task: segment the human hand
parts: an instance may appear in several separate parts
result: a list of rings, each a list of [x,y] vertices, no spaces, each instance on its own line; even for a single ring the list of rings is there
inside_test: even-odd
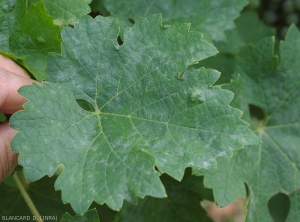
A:
[[[20,95],[17,91],[21,86],[32,84],[34,82],[24,70],[11,60],[1,55],[0,56],[0,112],[7,114],[12,114],[22,109],[22,105],[26,102],[26,99]],[[11,150],[10,145],[12,139],[15,135],[17,131],[11,128],[7,121],[0,124],[0,182],[10,175],[11,173],[17,165],[17,161],[18,155]]]

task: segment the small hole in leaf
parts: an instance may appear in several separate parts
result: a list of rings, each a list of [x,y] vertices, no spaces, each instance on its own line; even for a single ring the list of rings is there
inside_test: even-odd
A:
[[[251,105],[250,103],[249,108],[250,112],[250,116],[253,118],[254,117],[259,120],[263,120],[265,117],[263,110],[261,108],[254,105]]]
[[[136,22],[131,18],[128,19],[130,23],[134,24]]]
[[[275,195],[268,201],[268,204],[269,212],[274,221],[275,222],[281,222],[285,221],[288,215],[290,208],[290,201],[289,197],[285,194],[281,193],[279,193]]]
[[[85,100],[81,99],[77,99],[76,101],[80,107],[87,111],[91,112],[95,112],[95,109],[93,105],[89,102]]]

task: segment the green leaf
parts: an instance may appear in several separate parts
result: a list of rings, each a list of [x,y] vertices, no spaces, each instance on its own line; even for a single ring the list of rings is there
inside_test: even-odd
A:
[[[93,209],[88,211],[83,215],[77,215],[73,217],[70,214],[66,213],[63,216],[60,221],[61,222],[100,222],[96,209]]]
[[[191,176],[189,173],[184,176],[183,180],[179,182],[164,174],[161,178],[167,192],[168,198],[158,199],[157,198],[147,197],[139,202],[136,206],[131,204],[125,203],[120,212],[116,216],[115,222],[126,222],[137,221],[142,222],[165,221],[180,222],[184,221],[187,222],[197,221],[205,222],[212,221],[207,215],[206,211],[200,206],[200,201],[207,197],[211,198],[212,194],[211,190],[203,188],[203,177],[199,177]]]
[[[226,39],[225,41],[215,41],[214,44],[220,52],[216,55],[208,58],[202,61],[194,67],[203,67],[215,69],[221,72],[221,76],[217,82],[217,84],[229,83],[234,73],[235,59],[235,55],[238,55],[242,49],[250,43],[255,43],[261,40],[266,37],[273,36],[275,35],[275,29],[267,26],[260,20],[257,13],[253,11],[246,11],[240,14],[242,15],[235,21],[235,29],[225,31]]]
[[[263,39],[263,38],[276,35],[276,30],[274,27],[268,26],[260,19],[258,13],[254,11],[247,11],[243,13],[242,13],[241,17],[238,18],[235,23],[240,36],[243,41],[245,45],[244,46],[251,42],[252,43],[256,43]]]
[[[55,19],[59,19],[64,25],[69,25],[69,24],[73,25],[79,22],[80,19],[85,15],[89,14],[91,10],[88,4],[93,0],[72,0],[71,4],[69,0],[43,0],[47,12],[51,17]]]
[[[289,31],[285,41],[280,44],[280,64],[278,65],[278,58],[273,54],[274,46],[274,38],[268,38],[254,45],[250,45],[238,59],[237,70],[241,75],[244,80],[242,83],[245,90],[243,94],[246,102],[261,108],[264,114],[264,119],[258,119],[253,113],[252,120],[254,130],[262,140],[262,145],[247,147],[243,150],[238,151],[237,155],[232,158],[222,158],[218,159],[218,170],[210,171],[205,173],[205,185],[214,189],[214,196],[216,201],[219,205],[224,206],[231,202],[238,194],[245,195],[244,181],[249,185],[251,191],[247,221],[270,221],[271,219],[268,209],[268,202],[271,197],[279,192],[289,195],[291,195],[300,188],[299,160],[300,158],[299,149],[300,140],[299,137],[300,132],[299,111],[300,98],[299,93],[300,76],[298,71],[300,67],[299,61],[300,57],[300,33],[296,27],[292,26]],[[243,102],[234,104],[243,109]],[[295,203],[291,203],[292,209],[299,206],[292,206]]]
[[[234,96],[231,92],[212,85],[219,76],[219,72],[212,70],[187,70],[188,66],[216,53],[216,49],[211,45],[201,40],[202,36],[200,32],[190,32],[187,24],[161,26],[161,15],[153,15],[137,21],[133,27],[126,30],[123,46],[117,45],[118,28],[117,19],[110,17],[97,17],[93,19],[87,15],[74,29],[68,27],[63,30],[62,35],[64,42],[61,55],[51,54],[48,61],[49,82],[45,82],[41,85],[36,84],[22,88],[19,92],[31,101],[24,106],[25,110],[17,113],[11,119],[11,125],[19,131],[12,143],[13,151],[20,152],[19,161],[24,167],[26,178],[31,182],[45,175],[53,175],[58,164],[64,164],[65,170],[58,178],[55,184],[56,189],[62,190],[62,202],[70,202],[76,213],[84,213],[94,199],[99,204],[105,203],[114,210],[121,209],[123,199],[135,203],[137,197],[148,195],[156,197],[165,197],[165,191],[158,176],[164,172],[179,180],[183,177],[184,169],[189,166],[208,169],[215,166],[215,157],[225,155],[231,155],[232,150],[240,149],[247,144],[256,144],[260,141],[247,127],[247,123],[240,120],[241,112],[227,105]],[[87,111],[75,101],[84,100],[92,106],[94,110]],[[160,173],[154,169],[156,165]]]
[[[60,52],[61,41],[59,37],[61,29],[53,24],[53,20],[46,12],[43,4],[40,0],[37,4],[33,4],[27,7],[27,1],[21,0],[17,0],[13,1],[9,0],[2,0],[0,3],[1,10],[0,11],[0,48],[1,54],[7,55],[11,58],[15,59],[27,69],[40,81],[46,78],[46,62],[49,52]]]
[[[154,0],[139,0],[128,2],[129,1],[108,0],[104,1],[106,9],[112,13],[110,14],[117,15],[121,21],[121,26],[123,29],[127,26],[131,26],[129,20],[136,21],[139,17],[143,17],[155,13],[162,13],[164,18],[163,23],[171,24],[187,22],[192,23],[191,29],[201,31],[205,37],[214,40],[221,40],[225,39],[224,31],[234,28],[234,20],[238,17],[240,12],[248,2],[244,0],[212,0],[208,1],[202,0],[198,1],[192,0],[183,1],[171,0],[164,0],[163,2]]]
[[[240,17],[236,19],[235,24],[236,28],[231,30],[225,31],[226,41],[213,42],[220,52],[235,55],[239,53],[241,48],[246,47],[250,43],[256,43],[266,37],[275,36],[276,32],[274,28],[265,25],[260,19],[257,12],[251,11],[247,11],[242,13]]]
[[[232,158],[217,158],[218,169],[208,171],[203,169],[201,170],[194,170],[193,174],[198,176],[205,175],[204,179],[204,183],[205,187],[212,188],[216,204],[221,207],[224,207],[231,203],[238,195],[243,195],[241,196],[246,197],[246,190],[244,182],[246,181],[246,177],[245,172],[251,171],[247,169],[253,169],[253,164],[250,160],[246,161],[247,156],[249,159],[251,153],[247,152],[251,148],[247,147],[242,150],[238,151]],[[244,168],[248,166],[250,168]]]

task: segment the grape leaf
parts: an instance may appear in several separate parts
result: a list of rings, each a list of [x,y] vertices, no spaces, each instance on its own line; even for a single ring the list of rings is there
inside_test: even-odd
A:
[[[17,113],[11,118],[11,125],[19,131],[12,143],[13,151],[20,152],[19,161],[24,167],[26,178],[31,182],[45,175],[53,175],[58,164],[64,164],[65,170],[58,178],[55,184],[56,189],[62,190],[62,202],[70,202],[76,213],[84,213],[94,199],[99,204],[105,203],[114,210],[120,209],[124,198],[130,202],[136,202],[136,197],[146,196],[165,197],[165,190],[159,179],[159,172],[154,169],[155,164],[161,173],[166,173],[179,180],[183,177],[184,169],[189,166],[211,168],[215,166],[215,157],[225,155],[231,155],[232,150],[239,149],[248,144],[256,144],[260,141],[247,127],[247,123],[240,120],[241,112],[227,105],[234,96],[231,92],[212,85],[219,76],[219,72],[212,70],[187,70],[188,66],[216,53],[216,48],[202,40],[202,34],[198,32],[190,32],[188,24],[161,26],[161,15],[154,15],[138,20],[134,26],[126,30],[123,46],[117,45],[118,28],[117,19],[110,17],[96,17],[95,21],[87,15],[74,29],[66,27],[61,34],[64,41],[61,55],[53,53],[49,55],[48,68],[49,80],[41,85],[36,84],[22,88],[19,92],[31,101],[24,106],[25,110]],[[88,111],[83,108],[75,101],[81,99],[94,108]]]
[[[255,45],[250,45],[237,60],[237,72],[241,73],[243,88],[244,88],[243,101],[261,108],[264,114],[264,119],[260,120],[254,116],[252,119],[254,130],[260,137],[263,143],[258,146],[251,146],[239,151],[234,158],[222,158],[218,159],[218,169],[205,173],[205,178],[204,182],[206,186],[214,189],[214,196],[216,201],[219,205],[224,206],[231,202],[239,193],[245,195],[244,181],[250,188],[251,193],[247,218],[248,221],[270,221],[271,219],[268,209],[268,202],[271,197],[279,192],[290,195],[299,189],[300,185],[299,162],[300,159],[299,148],[300,141],[299,136],[300,131],[299,114],[299,106],[300,102],[299,93],[299,89],[300,77],[299,73],[300,45],[300,33],[296,27],[292,26],[289,31],[285,41],[280,44],[280,63],[278,67],[278,58],[273,54],[274,46],[274,38],[269,38],[265,39]],[[239,106],[237,102],[235,105],[241,109],[242,101]]]
[[[168,198],[159,199],[157,198],[147,197],[143,200],[139,200],[139,204],[135,206],[131,204],[125,203],[120,212],[116,216],[115,222],[137,221],[142,222],[165,221],[179,222],[186,221],[184,222],[192,221],[199,222],[212,221],[207,215],[206,211],[201,207],[200,202],[208,197],[212,199],[212,191],[203,187],[203,177],[199,177],[191,176],[189,172],[184,175],[183,181],[179,182],[166,175],[162,175],[161,179],[167,191]]]
[[[59,19],[62,23],[62,24],[67,25],[71,24],[73,25],[79,22],[80,18],[85,15],[89,14],[91,10],[90,9],[89,5],[88,4],[93,0],[72,0],[72,1],[71,5],[69,0],[43,0],[45,5],[45,8],[48,13],[51,17],[55,19]]]
[[[235,55],[239,53],[241,48],[246,47],[250,43],[256,43],[266,37],[274,36],[276,33],[275,29],[271,27],[265,25],[260,19],[257,12],[253,11],[246,11],[242,13],[241,12],[241,16],[235,20],[235,29],[225,31],[226,41],[215,41],[214,44],[220,52]]]
[[[100,222],[96,209],[93,209],[88,211],[83,215],[77,215],[73,217],[70,214],[66,213],[63,216],[60,221],[61,222]]]
[[[45,71],[46,67],[46,60],[49,52],[60,52],[61,41],[59,37],[61,29],[53,24],[53,20],[46,12],[43,3],[41,1],[36,4],[32,4],[27,8],[27,1],[19,0],[12,1],[10,0],[2,0],[0,3],[1,10],[0,11],[0,53],[16,60],[33,74],[39,82],[47,76]]]
[[[232,78],[234,72],[235,60],[235,55],[238,55],[242,49],[248,45],[248,43],[255,43],[266,37],[273,36],[275,35],[275,29],[267,26],[260,20],[257,13],[253,11],[247,11],[243,12],[239,18],[235,20],[235,29],[225,31],[226,39],[225,41],[215,41],[214,44],[217,48],[220,53],[214,56],[199,62],[195,67],[203,67],[215,69],[221,72],[221,76],[216,83],[218,84],[229,83]]]
[[[234,28],[234,20],[238,17],[240,12],[248,2],[244,0],[213,0],[209,1],[201,0],[189,0],[185,1],[169,0],[162,1],[150,0],[127,1],[109,0],[105,0],[104,4],[107,10],[111,12],[111,14],[119,16],[123,30],[126,26],[130,26],[129,20],[136,21],[139,17],[143,17],[155,13],[162,13],[164,18],[163,22],[170,24],[186,22],[192,22],[192,30],[197,30],[203,32],[205,36],[213,40],[221,40],[225,39],[224,31]]]

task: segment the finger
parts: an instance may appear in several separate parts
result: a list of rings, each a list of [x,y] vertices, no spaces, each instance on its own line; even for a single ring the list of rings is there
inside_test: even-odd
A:
[[[1,67],[6,70],[14,73],[25,77],[30,78],[29,74],[22,68],[18,65],[12,60],[0,54],[0,67]]]
[[[17,90],[21,87],[25,85],[31,85],[34,80],[24,76],[10,72],[2,68],[0,68],[0,112],[6,113],[7,114],[11,114],[17,111],[22,109],[22,105],[27,101],[24,97],[19,94]]]
[[[17,162],[18,154],[13,152],[10,147],[10,144],[12,139],[15,135],[17,131],[16,131],[9,126],[8,121],[4,123],[0,124],[0,182],[5,178],[11,174],[16,166],[17,166]]]

